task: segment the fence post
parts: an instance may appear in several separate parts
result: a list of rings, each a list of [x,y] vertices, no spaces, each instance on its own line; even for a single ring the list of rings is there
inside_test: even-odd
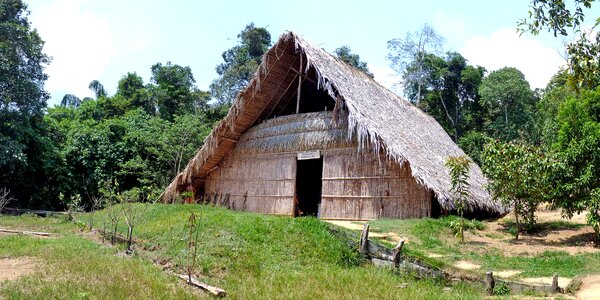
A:
[[[495,286],[495,281],[493,277],[493,273],[494,272],[490,271],[486,273],[485,286],[486,284],[486,291],[489,295],[493,295],[493,291]]]
[[[361,234],[359,246],[359,252],[364,254],[368,254],[368,245],[369,241],[368,238],[369,228],[369,224],[364,224],[364,226]]]
[[[558,275],[556,274],[554,274],[552,280],[552,288],[551,286],[552,292],[559,292],[558,279]]]
[[[405,240],[403,239],[401,239],[395,248],[393,248],[392,252],[394,267],[398,267],[399,265],[401,253]]]

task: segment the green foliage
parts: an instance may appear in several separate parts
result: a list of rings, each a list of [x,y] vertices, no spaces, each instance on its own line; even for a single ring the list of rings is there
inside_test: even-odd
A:
[[[466,59],[457,52],[448,52],[445,57],[440,57],[433,54],[425,54],[421,62],[414,61],[406,66],[407,73],[403,76],[405,83],[405,92],[411,101],[416,103],[418,107],[435,118],[455,141],[458,141],[463,134],[472,130],[476,130],[482,126],[482,109],[478,92],[478,88],[483,78],[485,69],[481,67],[468,65]],[[419,68],[420,77],[419,81],[411,81],[406,76],[412,72],[417,72]]]
[[[45,193],[56,195],[53,191],[47,190],[47,182],[52,180],[53,168],[56,161],[55,150],[44,126],[42,119],[49,95],[43,88],[47,76],[44,72],[44,68],[50,61],[50,57],[43,53],[44,43],[35,29],[31,28],[26,4],[19,0],[2,0],[0,4],[0,186],[9,188],[16,199],[15,206],[23,206],[34,203],[41,206],[45,204]]]
[[[145,86],[142,78],[134,72],[135,73],[128,73],[119,80],[118,85],[117,92],[115,96],[123,98],[129,100],[133,108],[142,108],[144,112],[150,115],[156,114],[156,106],[152,98],[148,89],[150,87]]]
[[[166,66],[159,63],[153,65],[151,69],[152,73],[151,82],[155,84],[150,90],[153,100],[158,106],[158,111],[162,117],[167,120],[172,121],[175,116],[194,112],[195,106],[201,108],[206,105],[207,99],[206,95],[200,92],[195,85],[195,81],[191,69],[167,62]]]
[[[369,70],[366,62],[361,62],[359,54],[351,53],[351,49],[345,45],[334,50],[334,54],[341,60],[351,66],[362,72],[369,77],[373,78],[374,76]]]
[[[458,144],[460,147],[476,164],[481,165],[483,160],[482,156],[484,145],[494,140],[484,132],[473,130],[468,132],[460,138]]]
[[[107,93],[103,85],[97,80],[92,80],[88,86],[89,89],[94,92],[95,95],[97,99],[99,99],[107,96]]]
[[[239,44],[222,53],[223,63],[215,67],[219,77],[212,82],[210,86],[210,91],[212,95],[217,101],[219,105],[229,107],[239,92],[248,85],[251,79],[261,62],[263,54],[267,51],[271,44],[271,36],[266,28],[259,27],[255,27],[254,23],[249,23],[238,35]]]
[[[507,284],[506,283],[501,281],[502,282],[499,282],[495,285],[493,290],[493,294],[499,296],[508,295],[510,294],[510,290]]]
[[[584,9],[590,9],[594,0],[572,0],[572,8],[562,0],[533,0],[530,5],[529,19],[522,19],[519,23],[519,30],[522,32],[527,31],[537,35],[541,31],[546,30],[553,33],[555,37],[559,35],[566,36],[572,33],[580,35],[567,45],[567,49],[569,64],[569,70],[570,74],[569,81],[570,86],[577,90],[582,89],[592,89],[596,87],[600,84],[600,35],[594,32],[600,24],[600,18],[595,19],[595,23],[591,29],[582,29],[581,26],[585,20]]]
[[[553,191],[556,199],[555,205],[562,208],[568,216],[586,210],[588,211],[588,223],[594,227],[598,237],[600,233],[600,210],[600,196],[600,157],[598,149],[600,149],[600,88],[590,91],[584,91],[580,96],[567,99],[561,106],[556,119],[559,130],[557,139],[552,148],[557,154],[561,162],[561,172],[556,172],[554,177],[555,187]]]
[[[538,127],[540,132],[540,141],[545,145],[551,145],[556,142],[558,134],[559,126],[557,122],[557,117],[560,107],[568,98],[576,96],[576,93],[568,86],[567,82],[570,75],[564,69],[555,74],[552,78],[544,90],[539,102],[537,104],[536,113],[537,123],[536,127]]]
[[[531,140],[535,119],[533,118],[536,100],[523,74],[515,68],[506,67],[492,72],[483,79],[479,88],[479,93],[481,96],[481,103],[486,111],[484,121],[486,131],[492,136],[500,139],[504,141],[511,141],[519,139],[524,140]]]
[[[490,180],[489,186],[495,198],[500,200],[503,204],[512,206],[515,213],[515,220],[517,227],[515,234],[517,240],[520,229],[519,216],[524,219],[526,231],[532,229],[536,222],[535,212],[540,202],[549,201],[552,184],[551,177],[555,170],[556,160],[544,154],[539,147],[494,141],[485,145],[483,156],[483,168],[484,172]]]
[[[458,234],[462,242],[464,243],[464,219],[463,215],[465,204],[469,196],[469,175],[471,160],[466,156],[461,156],[457,157],[449,157],[445,163],[446,168],[449,170],[451,181],[451,191],[454,195],[454,205],[460,218]]]

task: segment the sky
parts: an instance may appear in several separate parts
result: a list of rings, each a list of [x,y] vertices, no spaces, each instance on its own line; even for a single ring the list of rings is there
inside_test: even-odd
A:
[[[254,0],[250,1],[142,0],[26,0],[30,13],[29,20],[45,42],[45,52],[54,59],[45,72],[50,76],[44,88],[52,95],[48,106],[57,105],[66,93],[71,93],[81,98],[93,95],[87,85],[93,80],[99,80],[110,94],[114,94],[119,79],[129,72],[136,72],[148,83],[152,64],[170,62],[192,68],[198,88],[205,90],[217,76],[215,68],[222,60],[221,53],[238,43],[237,35],[250,21],[269,30],[274,42],[284,31],[293,31],[314,44],[330,52],[345,44],[364,61],[380,83],[400,94],[395,85],[400,79],[389,66],[387,40],[405,37],[406,33],[418,31],[426,22],[446,39],[445,50],[459,52],[473,65],[480,65],[491,71],[507,66],[517,68],[524,73],[532,88],[543,88],[554,73],[564,64],[564,39],[547,34],[536,36],[527,33],[520,36],[516,31],[517,22],[527,16],[529,1],[521,0],[485,1],[477,0],[431,1],[385,1],[381,0],[361,1],[325,1],[321,0],[287,1]],[[599,8],[595,7],[587,16],[599,16]]]

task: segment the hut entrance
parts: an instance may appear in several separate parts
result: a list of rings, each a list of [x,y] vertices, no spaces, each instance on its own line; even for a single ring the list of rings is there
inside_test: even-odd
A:
[[[322,157],[316,159],[298,160],[297,163],[296,186],[296,194],[298,201],[297,203],[296,216],[318,216],[321,202],[322,192],[322,183],[323,161]]]

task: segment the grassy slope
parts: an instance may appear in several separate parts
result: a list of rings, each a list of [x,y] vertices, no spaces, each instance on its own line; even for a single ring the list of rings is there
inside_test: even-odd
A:
[[[52,238],[43,238],[21,235],[8,235],[0,236],[0,258],[9,257],[32,257],[39,262],[39,269],[32,275],[23,277],[16,281],[0,283],[0,298],[15,299],[84,299],[88,298],[119,299],[131,298],[144,299],[190,299],[195,296],[177,283],[176,279],[167,276],[149,262],[136,257],[124,258],[115,255],[120,249],[105,247],[78,235],[76,226],[57,218],[40,218],[32,216],[12,217],[0,216],[0,227],[50,231],[61,236]]]
[[[508,256],[489,247],[485,252],[477,251],[469,251],[467,247],[463,247],[453,235],[450,229],[450,222],[457,218],[451,216],[437,219],[391,220],[377,220],[370,222],[374,231],[387,232],[395,232],[409,237],[412,243],[406,245],[407,251],[418,256],[425,257],[427,253],[435,253],[444,255],[444,260],[426,259],[436,265],[446,267],[459,260],[467,260],[481,265],[481,271],[515,269],[524,271],[517,277],[550,277],[555,273],[562,277],[572,277],[600,272],[600,253],[595,253],[572,255],[563,251],[547,251],[537,255],[523,256]],[[553,222],[538,225],[544,227],[558,226],[562,228],[576,227],[580,225],[564,222]]]
[[[197,274],[203,281],[224,288],[232,299],[363,299],[386,298],[423,299],[480,299],[482,290],[479,286],[458,284],[445,292],[443,285],[428,281],[420,281],[395,275],[388,271],[364,265],[359,256],[327,230],[327,224],[313,218],[289,218],[230,211],[216,207],[193,205],[156,205],[147,206],[144,214],[133,234],[142,241],[139,246],[145,249],[137,252],[140,256],[171,264],[172,268],[182,271],[186,245],[187,219],[192,210],[200,214],[201,238]],[[123,295],[141,295],[135,298],[190,298],[190,291],[175,283],[175,279],[139,257],[127,258],[115,256],[116,249],[103,246],[74,234],[79,229],[56,220],[27,217],[0,217],[0,227],[57,230],[64,233],[62,237],[53,239],[42,239],[20,236],[0,237],[0,242],[8,247],[0,247],[0,257],[15,256],[32,256],[41,258],[45,263],[43,272],[1,285],[0,294],[12,298],[66,298],[76,298],[82,295],[92,298],[127,298]],[[99,214],[94,223],[101,224]],[[122,225],[119,230],[123,234],[126,228]]]

